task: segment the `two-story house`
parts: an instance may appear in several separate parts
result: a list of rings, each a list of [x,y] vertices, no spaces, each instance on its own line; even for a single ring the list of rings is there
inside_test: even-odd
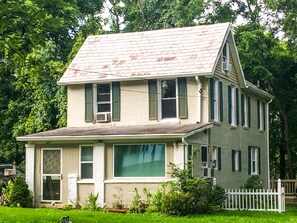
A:
[[[218,184],[226,188],[240,188],[251,175],[258,175],[266,188],[269,181],[268,106],[272,96],[245,80],[241,66],[230,24],[222,24],[130,33],[89,36],[58,83],[67,86],[68,111],[67,116],[67,127],[20,137],[16,139],[26,142],[26,180],[34,195],[36,206],[43,206],[54,202],[63,204],[74,202],[80,197],[80,202],[85,202],[90,193],[99,194],[99,203],[111,205],[115,200],[114,196],[120,189],[125,205],[132,202],[134,187],[142,188],[146,187],[153,191],[160,187],[162,182],[172,180],[168,164],[172,162],[183,168],[194,149],[198,151],[194,168],[194,176],[215,177]]]

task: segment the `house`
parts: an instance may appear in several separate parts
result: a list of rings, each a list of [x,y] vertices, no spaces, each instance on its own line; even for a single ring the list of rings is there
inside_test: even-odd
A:
[[[171,161],[183,169],[193,150],[198,151],[193,172],[194,176],[215,177],[219,185],[228,188],[240,188],[251,175],[258,175],[263,182],[264,187],[269,187],[269,162],[268,123],[269,105],[273,97],[249,82],[244,78],[230,23],[221,24],[130,33],[89,36],[58,83],[67,86],[68,111],[67,116],[67,127],[29,135],[17,137],[17,140],[26,142],[26,180],[34,195],[36,206],[45,206],[55,202],[59,204],[74,203],[79,198],[84,203],[90,193],[99,194],[99,203],[110,205],[115,201],[115,196],[119,196],[125,204],[131,203],[135,187],[141,188],[146,187],[153,191],[160,187],[161,182],[172,180],[168,165]]]

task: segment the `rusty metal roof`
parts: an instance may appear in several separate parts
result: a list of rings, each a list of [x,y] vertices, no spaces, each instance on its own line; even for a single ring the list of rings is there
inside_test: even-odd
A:
[[[132,137],[135,138],[156,138],[165,137],[169,138],[180,137],[186,137],[204,130],[212,127],[212,123],[189,124],[169,123],[165,123],[163,124],[135,125],[115,126],[110,125],[108,126],[104,126],[78,127],[65,127],[57,129],[33,134],[24,136],[17,137],[17,141],[41,141],[68,140],[95,139],[114,139],[123,138],[127,139]]]
[[[209,74],[211,73],[225,38],[230,29],[230,23],[223,23],[221,24],[209,25],[151,31],[101,35],[89,36],[85,41],[70,65],[58,83],[61,84],[71,84],[120,80],[128,79],[165,77],[170,76]]]

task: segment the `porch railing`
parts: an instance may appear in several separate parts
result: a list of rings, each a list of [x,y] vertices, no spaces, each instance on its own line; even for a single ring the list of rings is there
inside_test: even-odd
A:
[[[295,180],[287,179],[283,179],[285,180],[281,180],[281,186],[284,187],[286,197],[287,196],[296,196],[297,194],[296,192],[297,188],[297,182],[296,178]],[[271,189],[273,190],[277,188],[277,186],[278,180],[272,180],[270,181]]]

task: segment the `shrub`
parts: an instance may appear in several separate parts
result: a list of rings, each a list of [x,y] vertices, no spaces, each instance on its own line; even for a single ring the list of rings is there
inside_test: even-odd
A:
[[[33,206],[33,197],[29,189],[27,184],[23,178],[20,177],[16,179],[16,180],[12,187],[10,197],[10,202],[9,200],[10,206],[31,207]]]
[[[88,197],[87,208],[88,209],[93,211],[97,211],[98,209],[97,205],[97,201],[99,197],[99,196],[98,192],[96,195],[91,193],[90,193]]]
[[[1,205],[8,206],[10,205],[10,200],[12,188],[14,184],[13,181],[9,180],[6,184],[4,181],[4,186],[2,188],[1,203]]]
[[[149,207],[151,203],[151,199],[152,195],[147,188],[143,188],[143,193],[145,194],[146,198],[145,200],[141,200],[141,196],[140,196],[138,191],[136,187],[134,190],[135,194],[133,198],[132,204],[130,208],[129,207],[129,212],[134,213],[142,213],[146,212],[147,208]]]
[[[245,189],[262,189],[263,185],[262,186],[262,182],[259,177],[260,176],[252,176],[250,177],[249,177],[245,185],[244,186]]]

